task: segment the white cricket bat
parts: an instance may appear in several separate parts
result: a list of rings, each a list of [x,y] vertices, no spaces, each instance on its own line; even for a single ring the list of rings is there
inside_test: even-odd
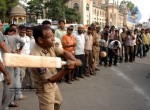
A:
[[[39,68],[43,67],[56,68],[60,68],[63,66],[61,65],[65,65],[68,63],[66,62],[61,60],[61,58],[57,57],[51,57],[41,56],[25,55],[16,54],[8,53],[4,53],[4,62],[5,66],[14,67],[41,67]]]

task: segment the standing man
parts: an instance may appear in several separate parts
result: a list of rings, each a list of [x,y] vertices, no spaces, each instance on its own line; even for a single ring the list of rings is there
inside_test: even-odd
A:
[[[67,66],[66,66],[61,70],[57,73],[56,68],[32,68],[32,76],[34,83],[34,85],[37,91],[36,92],[37,95],[39,100],[39,104],[40,110],[59,110],[60,106],[62,102],[62,97],[59,90],[58,86],[56,83],[56,81],[60,80],[69,70],[70,69],[74,69],[75,64],[77,66],[81,65],[81,62],[74,57],[73,55],[68,52],[63,51],[62,54],[68,61],[69,62]],[[55,57],[55,53],[56,55],[58,51],[56,52],[54,48],[54,36],[49,26],[43,26],[39,25],[33,29],[33,35],[35,39],[36,44],[33,50],[32,54],[36,56],[40,56]]]
[[[122,43],[121,42],[122,46],[122,50],[121,48],[122,56],[123,58],[125,51],[125,43],[126,39],[125,39],[127,35],[126,32],[126,28],[124,26],[122,29],[122,33],[120,34]]]
[[[99,59],[100,47],[100,43],[99,42],[101,38],[99,31],[100,31],[100,26],[96,26],[95,30],[94,28],[92,33],[93,37],[93,51],[94,61],[94,65],[93,69],[97,71],[101,70],[99,68],[98,70]]]
[[[66,34],[65,25],[65,21],[64,20],[60,20],[58,24],[58,28],[59,29],[55,30],[55,37],[60,38],[58,39],[62,40],[62,37]]]
[[[11,88],[14,88],[14,83],[9,84],[11,85],[7,85],[7,83],[6,79],[4,79],[3,84],[3,89],[2,104],[2,110],[6,110],[10,108],[8,107],[18,107],[18,104],[14,102],[14,91],[11,90]],[[0,51],[2,52],[0,52],[2,55],[2,57],[4,53],[9,53],[10,51],[10,50],[9,46],[5,44],[4,39],[3,32],[2,34],[3,29],[3,25],[0,21],[0,49],[1,47]],[[13,68],[9,67],[6,67],[6,72],[7,70],[12,81],[13,82],[14,80],[14,73]]]
[[[75,80],[79,80],[79,78],[84,78],[83,74],[84,76],[84,71],[85,57],[85,50],[84,52],[85,44],[85,38],[83,33],[84,31],[84,26],[82,25],[78,25],[78,29],[77,32],[76,32],[72,35],[75,36],[76,44],[75,57],[80,60],[81,60],[82,64],[81,66],[76,68],[75,70],[74,77]]]
[[[93,27],[88,27],[87,33],[85,33],[85,51],[86,65],[86,69],[85,73],[89,74],[88,73],[89,70],[90,72],[91,76],[92,75],[96,74],[94,72],[96,71],[92,68],[93,66],[93,61],[94,63],[93,59],[94,60],[92,51],[93,43],[93,38],[92,33]]]

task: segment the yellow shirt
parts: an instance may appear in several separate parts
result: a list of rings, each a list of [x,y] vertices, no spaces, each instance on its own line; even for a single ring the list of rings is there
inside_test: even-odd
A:
[[[145,34],[143,34],[143,43],[144,45],[148,45],[149,43],[148,36]]]

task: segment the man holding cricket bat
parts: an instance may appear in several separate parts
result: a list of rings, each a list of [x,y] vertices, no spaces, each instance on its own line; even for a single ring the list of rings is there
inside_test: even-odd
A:
[[[73,69],[75,66],[79,66],[81,65],[81,61],[76,59],[75,58],[73,55],[68,52],[64,51],[61,49],[54,47],[54,36],[49,26],[42,25],[44,26],[39,25],[33,29],[33,35],[35,39],[36,44],[34,48],[33,49],[32,55],[39,56],[56,57],[56,54],[62,54],[68,61],[67,65],[61,70],[58,72],[57,73],[56,68],[32,68],[32,77],[34,81],[34,85],[37,91],[36,92],[37,95],[39,100],[39,106],[40,110],[59,110],[60,106],[62,102],[62,97],[60,93],[59,89],[56,83],[56,81],[60,80],[64,75],[68,73],[69,69]],[[51,66],[51,61],[50,64]]]

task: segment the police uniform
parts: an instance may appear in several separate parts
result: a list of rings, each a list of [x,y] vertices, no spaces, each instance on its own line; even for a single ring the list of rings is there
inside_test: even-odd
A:
[[[32,68],[31,71],[32,69],[32,73],[31,75],[33,79],[35,88],[36,88],[36,93],[38,97],[39,101],[39,104],[40,110],[56,110],[54,107],[54,105],[55,103],[59,105],[60,105],[62,101],[62,97],[60,93],[60,91],[57,84],[55,83],[51,83],[46,80],[48,79],[55,75],[56,73],[57,75],[57,70],[54,68]],[[54,48],[50,48],[48,51],[43,49],[43,48],[40,47],[36,44],[33,50],[32,55],[38,56],[42,56],[55,57],[55,55]],[[59,106],[58,108],[57,110],[59,109]]]
[[[99,58],[100,46],[99,39],[100,41],[100,35],[99,35],[95,32],[93,32],[93,50],[94,60],[95,58],[93,68],[95,71],[95,67],[96,69],[99,62]]]

